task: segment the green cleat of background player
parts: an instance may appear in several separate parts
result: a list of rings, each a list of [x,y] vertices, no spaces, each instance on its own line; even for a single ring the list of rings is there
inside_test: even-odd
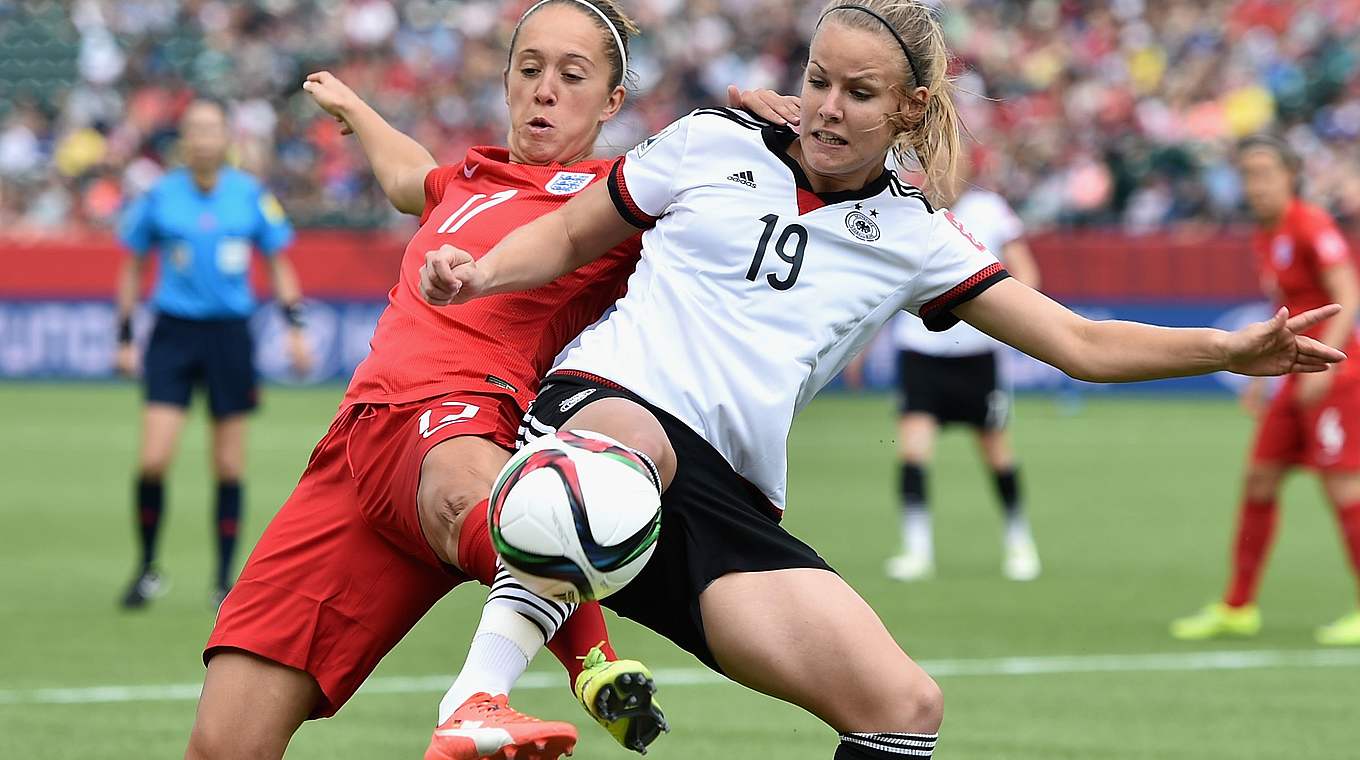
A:
[[[1319,628],[1316,633],[1316,639],[1319,644],[1331,646],[1360,646],[1360,611],[1356,611],[1328,625]]]
[[[656,688],[650,671],[640,662],[633,660],[608,661],[600,648],[595,646],[585,657],[582,671],[577,677],[574,690],[578,699],[589,714],[625,748],[646,755],[647,747],[669,728],[661,708],[654,698]]]
[[[1254,603],[1237,608],[1219,602],[1208,605],[1196,614],[1175,620],[1171,625],[1171,633],[1173,637],[1182,640],[1204,640],[1223,637],[1251,637],[1259,634],[1262,624],[1260,610]]]

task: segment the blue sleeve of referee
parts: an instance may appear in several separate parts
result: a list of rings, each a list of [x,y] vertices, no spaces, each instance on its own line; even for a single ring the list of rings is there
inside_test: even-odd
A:
[[[258,221],[254,241],[261,253],[267,256],[272,256],[290,244],[294,237],[294,231],[281,205],[274,195],[266,190],[261,190],[257,202]]]
[[[135,199],[123,210],[118,223],[116,233],[120,242],[140,258],[146,255],[156,242],[152,214],[151,192],[147,192]]]

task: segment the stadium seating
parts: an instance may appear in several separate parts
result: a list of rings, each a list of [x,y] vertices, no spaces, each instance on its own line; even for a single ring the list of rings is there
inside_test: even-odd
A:
[[[240,103],[235,123],[242,164],[265,175],[293,217],[304,226],[372,227],[396,223],[360,156],[295,88],[308,70],[334,69],[401,128],[415,135],[442,160],[456,160],[468,145],[500,141],[504,116],[499,77],[510,29],[527,1],[481,2],[371,0],[353,3],[271,0],[226,4],[134,0],[116,3],[29,2],[0,4],[0,141],[13,155],[0,151],[0,221],[7,229],[107,223],[107,216],[85,198],[92,184],[115,175],[130,193],[144,185],[148,171],[172,161],[170,133],[185,91],[196,89]],[[1033,228],[1078,225],[1119,226],[1137,234],[1176,222],[1231,223],[1237,216],[1238,188],[1228,165],[1233,139],[1262,128],[1284,132],[1306,157],[1310,192],[1347,223],[1360,221],[1360,57],[1347,41],[1360,32],[1360,4],[1353,0],[1298,5],[1252,0],[1210,4],[1165,0],[1112,3],[1090,11],[1080,2],[965,0],[943,5],[982,184],[1003,190]],[[727,83],[797,90],[807,34],[822,3],[779,0],[720,0],[703,4],[653,0],[625,0],[646,32],[633,51],[639,89],[621,123],[602,138],[601,150],[616,153],[693,107],[722,102]],[[43,163],[88,127],[109,139],[73,173],[17,171],[12,167]],[[130,120],[153,96],[168,95],[169,106]]]

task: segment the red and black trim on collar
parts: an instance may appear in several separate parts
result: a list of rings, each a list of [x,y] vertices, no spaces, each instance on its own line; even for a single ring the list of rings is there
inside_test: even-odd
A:
[[[623,219],[631,225],[643,230],[651,229],[655,225],[657,218],[647,214],[637,205],[628,190],[623,173],[623,168],[626,158],[622,156],[613,164],[607,179],[610,195],[618,212]]]
[[[861,188],[837,192],[817,193],[805,171],[788,152],[793,142],[798,139],[798,134],[788,127],[778,127],[771,125],[762,129],[762,137],[767,149],[777,157],[790,171],[797,189],[796,197],[800,215],[809,213],[823,207],[847,201],[859,201],[875,197],[888,189],[890,181],[895,179],[895,175],[887,168]]]
[[[919,315],[928,329],[935,332],[940,332],[955,326],[960,320],[951,311],[957,307],[973,299],[997,283],[1011,276],[1000,262],[988,266],[929,302],[919,310]]]

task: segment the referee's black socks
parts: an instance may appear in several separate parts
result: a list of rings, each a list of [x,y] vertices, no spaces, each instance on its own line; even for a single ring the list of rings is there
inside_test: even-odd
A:
[[[931,758],[938,738],[938,733],[925,734],[907,733],[842,733],[840,737],[841,741],[832,760],[902,760],[906,758]]]
[[[161,478],[141,475],[136,483],[134,500],[141,547],[141,569],[143,573],[152,569],[155,562],[158,535],[163,513],[164,487]]]
[[[242,496],[242,487],[239,481],[225,481],[218,481],[216,504],[216,523],[219,552],[218,556],[219,560],[217,582],[219,588],[228,588],[232,581],[232,567],[241,512]]]

